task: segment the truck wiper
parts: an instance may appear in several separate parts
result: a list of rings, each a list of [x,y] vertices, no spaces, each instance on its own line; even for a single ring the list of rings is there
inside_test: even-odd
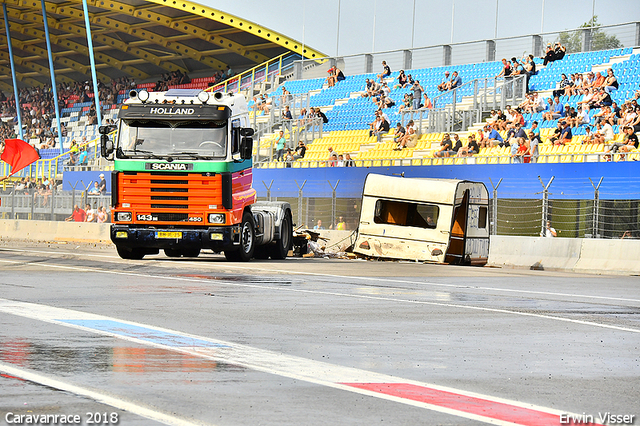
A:
[[[196,159],[201,157],[198,153],[194,152],[177,152],[169,154],[172,156],[180,156],[184,155],[185,156],[189,156]]]
[[[132,152],[135,154],[141,154],[146,155],[146,158],[162,159],[166,158],[165,157],[157,155],[151,151],[141,150],[136,150]]]

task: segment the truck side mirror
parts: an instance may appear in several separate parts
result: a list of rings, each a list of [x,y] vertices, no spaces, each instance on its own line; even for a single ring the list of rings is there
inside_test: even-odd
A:
[[[100,138],[101,144],[101,156],[108,159],[108,157],[112,154],[114,149],[113,147],[113,143],[109,138],[107,134],[102,134]]]
[[[253,136],[254,134],[255,133],[253,128],[242,128],[240,131],[241,136]]]
[[[240,158],[244,160],[245,159],[250,159],[252,158],[253,146],[253,139],[250,137],[242,137],[240,147]]]

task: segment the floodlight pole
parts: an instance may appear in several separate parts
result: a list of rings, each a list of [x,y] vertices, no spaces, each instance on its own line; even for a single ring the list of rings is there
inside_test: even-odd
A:
[[[54,102],[56,117],[58,136],[60,148],[60,154],[64,153],[62,137],[60,115],[59,104],[58,100],[54,66],[53,61],[53,53],[51,49],[51,45],[48,25],[48,21],[46,13],[45,0],[41,0],[42,11],[45,34],[49,63],[52,86],[52,93]]]
[[[19,135],[20,139],[24,140],[22,125],[19,94],[16,78],[16,74],[14,60],[13,55],[11,38],[10,33],[10,26],[6,7],[6,3],[2,3],[7,38],[9,55],[10,62],[12,74],[13,87],[14,91],[14,101],[15,99],[17,117],[19,130]]]
[[[87,43],[90,61],[94,93],[94,99],[96,110],[97,123],[99,127],[102,125],[102,121],[100,105],[99,93],[95,63],[92,41],[88,9],[87,0],[82,0],[86,31],[87,39]]]

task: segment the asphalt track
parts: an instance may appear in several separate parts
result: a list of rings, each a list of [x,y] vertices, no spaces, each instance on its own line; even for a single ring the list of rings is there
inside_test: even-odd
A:
[[[351,261],[322,259],[291,259],[275,262],[227,263],[222,256],[210,254],[191,260],[153,256],[141,261],[122,261],[111,247],[5,243],[0,250],[0,424],[28,424],[25,416],[77,415],[82,424],[151,425],[157,424],[254,425],[513,425],[606,424],[622,424],[640,424],[640,280],[636,277],[581,275],[557,272],[445,266],[400,262]]]

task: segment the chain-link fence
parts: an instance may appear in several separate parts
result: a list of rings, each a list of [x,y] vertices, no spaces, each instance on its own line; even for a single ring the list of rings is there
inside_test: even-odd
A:
[[[487,187],[490,195],[491,233],[495,235],[538,236],[548,220],[561,237],[599,238],[640,238],[640,178],[605,177],[589,178],[541,178],[535,179],[506,177],[495,181],[489,178]],[[350,179],[333,180],[305,179],[286,186],[273,181],[268,182],[258,181],[253,184],[259,191],[261,200],[284,201],[291,203],[295,225],[310,229],[316,226],[326,229],[342,228],[348,230],[356,230],[360,214],[362,182]],[[1,194],[0,215],[3,219],[65,220],[71,214],[74,205],[109,208],[112,198],[108,195],[90,195],[84,187],[70,191],[54,191],[50,193],[12,191]]]

